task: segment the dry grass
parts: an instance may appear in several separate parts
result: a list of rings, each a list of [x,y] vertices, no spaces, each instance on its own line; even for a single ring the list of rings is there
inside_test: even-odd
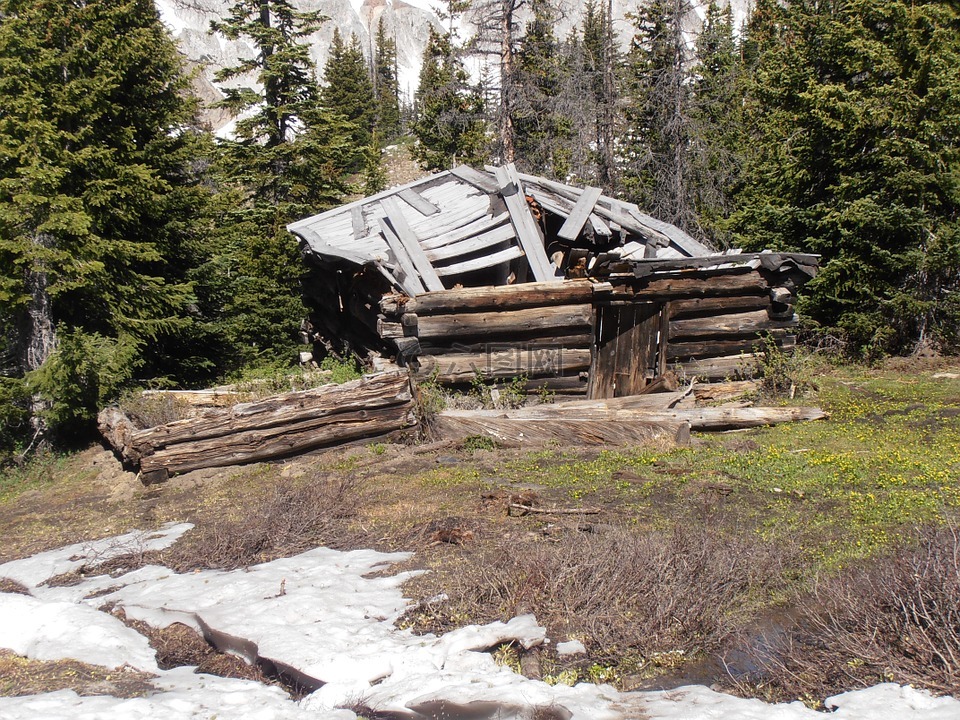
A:
[[[321,545],[336,548],[357,546],[359,538],[351,532],[349,520],[357,514],[358,498],[354,483],[349,477],[330,479],[314,477],[305,481],[279,479],[260,502],[247,502],[239,515],[218,515],[190,532],[171,549],[161,555],[162,563],[179,572],[213,568],[226,570],[239,568],[297,554]]]
[[[153,693],[156,689],[150,682],[155,676],[125,666],[117,669],[110,669],[73,660],[40,661],[19,656],[7,650],[0,649],[0,697],[15,697],[39,694],[69,689],[82,696],[107,695],[122,698],[142,697]]]
[[[821,698],[850,689],[887,681],[924,687],[938,693],[960,694],[960,535],[955,527],[923,530],[911,546],[890,552],[861,567],[848,567],[840,574],[820,581],[812,594],[798,599],[797,623],[774,642],[772,654],[762,663],[759,677],[751,679],[762,687],[765,695],[778,699]]]
[[[771,593],[781,587],[785,555],[780,550],[747,540],[723,536],[702,527],[680,524],[666,531],[643,531],[618,525],[563,535],[555,542],[513,538],[491,548],[465,552],[443,589],[451,599],[442,605],[426,603],[407,620],[422,630],[443,631],[469,617],[473,622],[505,619],[518,612],[533,612],[554,639],[577,638],[584,642],[593,661],[616,666],[628,658],[639,664],[667,652],[691,658],[718,651]]]

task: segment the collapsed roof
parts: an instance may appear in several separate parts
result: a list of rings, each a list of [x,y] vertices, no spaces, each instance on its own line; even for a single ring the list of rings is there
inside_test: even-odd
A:
[[[636,205],[605,196],[597,187],[584,189],[517,172],[513,164],[481,171],[463,165],[287,225],[289,230],[301,239],[304,253],[328,262],[375,267],[393,288],[411,297],[422,293],[454,288],[561,280],[566,277],[586,277],[598,263],[709,257],[715,252],[683,231],[643,213]]]

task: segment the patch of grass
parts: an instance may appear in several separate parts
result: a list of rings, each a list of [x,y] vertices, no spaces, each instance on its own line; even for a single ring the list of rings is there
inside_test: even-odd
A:
[[[31,457],[24,464],[0,466],[0,504],[10,501],[26,492],[47,489],[61,481],[64,474],[71,471],[89,475],[90,473],[79,468],[71,468],[73,455],[44,451]]]
[[[14,697],[35,695],[69,689],[82,696],[109,695],[120,698],[135,698],[150,695],[158,690],[149,682],[157,676],[138,671],[125,666],[115,670],[68,659],[52,661],[42,661],[29,659],[0,648],[0,697]]]

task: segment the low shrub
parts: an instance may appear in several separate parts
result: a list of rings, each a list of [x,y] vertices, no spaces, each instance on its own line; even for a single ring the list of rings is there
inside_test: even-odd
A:
[[[235,569],[292,555],[320,546],[341,547],[349,543],[348,523],[358,509],[358,496],[350,479],[314,479],[310,481],[296,481],[284,479],[278,482],[262,505],[248,504],[240,517],[224,514],[192,531],[163,556],[162,563],[179,572],[210,568]]]
[[[775,641],[755,681],[766,687],[766,695],[779,699],[822,698],[847,690],[889,681],[923,687],[938,693],[960,694],[960,531],[955,527],[922,530],[908,547],[892,550],[861,567],[845,567],[840,574],[821,580],[809,595],[799,599],[797,622]]]

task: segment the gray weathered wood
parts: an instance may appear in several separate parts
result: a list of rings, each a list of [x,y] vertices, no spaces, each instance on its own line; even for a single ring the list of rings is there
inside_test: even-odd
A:
[[[437,273],[426,256],[417,237],[411,229],[404,216],[398,200],[392,197],[382,199],[381,204],[391,225],[424,283],[428,291],[444,290],[444,287]]]
[[[436,268],[436,273],[443,277],[463,274],[481,269],[498,265],[523,256],[525,252],[520,248],[515,246],[491,254],[467,261]]]
[[[490,176],[471,167],[465,165],[461,165],[448,171],[453,175],[481,190],[488,193],[498,193],[499,187],[495,179]]]
[[[351,210],[351,221],[354,240],[359,240],[366,235],[366,227],[363,215],[363,207],[360,205],[355,205]]]
[[[426,291],[414,264],[401,240],[384,218],[379,218],[378,221],[382,234],[404,275],[403,281],[399,281],[407,294],[413,297]]]
[[[625,421],[619,418],[608,418],[600,420],[592,418],[563,417],[545,418],[473,417],[462,415],[452,415],[445,411],[435,417],[431,426],[436,434],[443,438],[460,439],[472,436],[483,436],[505,443],[536,446],[546,443],[575,447],[613,445],[641,445],[653,442],[660,444],[672,444],[682,437],[681,422],[655,422],[644,420]]]
[[[446,337],[450,338],[480,336],[487,337],[494,342],[498,336],[535,332],[543,332],[549,329],[556,334],[588,331],[591,326],[593,313],[590,304],[530,308],[508,311],[477,312],[428,316],[418,316],[417,327],[417,336],[423,339]]]
[[[396,296],[385,296],[381,301],[381,311],[387,314],[394,314],[399,311],[416,313],[420,315],[447,314],[467,311],[520,309],[522,308],[590,302],[599,287],[601,292],[611,289],[606,284],[592,284],[589,280],[557,280],[546,283],[527,283],[516,285],[490,286],[456,289],[424,294],[414,299],[406,299]]]
[[[496,172],[502,195],[506,204],[520,244],[523,249],[534,277],[537,281],[544,282],[554,279],[555,275],[545,251],[539,230],[533,218],[523,193],[522,185],[516,175],[515,167],[511,173],[512,165],[498,168]]]
[[[506,242],[516,240],[515,232],[512,226],[507,224],[478,235],[464,239],[458,242],[445,245],[434,250],[426,250],[426,256],[432,263],[453,258],[487,249]]]
[[[800,320],[794,315],[787,319],[771,319],[765,310],[728,314],[674,321],[670,322],[670,341],[703,337],[741,336],[769,330],[795,327]]]
[[[421,246],[426,250],[431,250],[477,236],[489,230],[502,226],[509,226],[510,220],[508,213],[502,213],[492,217],[484,216],[480,219],[448,232],[428,238],[422,239]]]
[[[444,384],[468,383],[478,376],[486,379],[525,376],[529,378],[560,375],[587,369],[590,364],[591,351],[587,349],[519,348],[512,350],[484,353],[449,354],[434,356],[421,356],[418,377],[431,379]]]
[[[589,187],[584,190],[558,233],[559,238],[570,241],[574,241],[579,237],[584,225],[593,211],[596,203],[602,193],[601,188]]]
[[[396,194],[423,215],[428,216],[433,215],[440,212],[440,208],[435,205],[411,188],[402,188]]]

